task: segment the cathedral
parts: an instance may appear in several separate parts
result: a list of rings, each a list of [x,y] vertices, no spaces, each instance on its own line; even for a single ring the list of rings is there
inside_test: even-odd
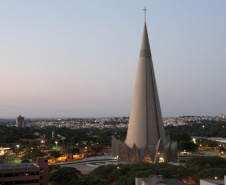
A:
[[[166,137],[163,123],[161,111],[156,82],[150,47],[149,42],[147,29],[145,21],[144,27],[139,59],[136,79],[130,115],[129,123],[126,140],[122,142],[118,140],[112,135],[112,156],[117,157],[119,161],[138,162],[143,161],[153,163],[176,161],[177,159],[177,142],[171,142],[168,134]]]

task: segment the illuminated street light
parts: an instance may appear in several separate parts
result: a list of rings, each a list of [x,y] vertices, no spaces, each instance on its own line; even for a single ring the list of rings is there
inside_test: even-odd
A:
[[[19,150],[20,145],[16,145],[17,149],[17,152],[20,153]]]
[[[55,143],[57,147],[58,142],[56,141]]]

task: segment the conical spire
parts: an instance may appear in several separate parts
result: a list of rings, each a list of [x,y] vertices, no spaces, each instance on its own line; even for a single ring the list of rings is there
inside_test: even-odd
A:
[[[125,142],[131,149],[135,143],[138,149],[144,149],[147,145],[155,150],[155,148],[160,138],[162,138],[163,145],[166,145],[166,140],[165,133],[163,125],[161,112],[156,83],[152,61],[150,48],[147,30],[146,23],[145,21],[142,40],[140,53],[135,86],[134,91],[133,99],[130,116],[129,125],[127,133],[127,137]]]
[[[169,143],[166,147],[167,141],[163,124],[161,111],[157,88],[150,48],[147,29],[145,20],[142,40],[137,71],[136,81],[134,91],[129,123],[126,140],[123,144],[119,141],[114,138],[112,140],[112,154],[115,158],[119,153],[119,160],[124,161],[137,161],[160,162],[167,161],[167,156],[165,150],[165,145],[169,155],[172,149],[172,154],[176,160],[177,152],[177,145]],[[172,160],[172,156],[168,158]],[[146,11],[146,7],[144,10]]]
[[[140,57],[151,57],[150,47],[149,42],[147,30],[146,23],[145,21],[144,27],[142,41],[140,52]]]

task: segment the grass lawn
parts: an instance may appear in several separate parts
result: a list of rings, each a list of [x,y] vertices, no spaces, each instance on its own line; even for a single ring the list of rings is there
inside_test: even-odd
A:
[[[21,159],[19,158],[15,158],[14,163],[21,163]]]
[[[221,158],[222,157],[226,157],[226,152],[222,153],[221,153],[217,151],[199,151],[199,153],[213,154],[219,155],[218,154],[220,153]]]

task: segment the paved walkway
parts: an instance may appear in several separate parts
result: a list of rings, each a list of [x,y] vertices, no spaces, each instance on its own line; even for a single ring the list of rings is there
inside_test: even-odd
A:
[[[79,170],[82,174],[86,174],[92,171],[96,168],[103,165],[116,164],[121,164],[126,162],[118,162],[116,158],[112,158],[111,156],[96,156],[98,157],[94,157],[86,158],[85,159],[78,161],[74,161],[66,162],[56,163],[58,164],[62,167],[73,167]]]

